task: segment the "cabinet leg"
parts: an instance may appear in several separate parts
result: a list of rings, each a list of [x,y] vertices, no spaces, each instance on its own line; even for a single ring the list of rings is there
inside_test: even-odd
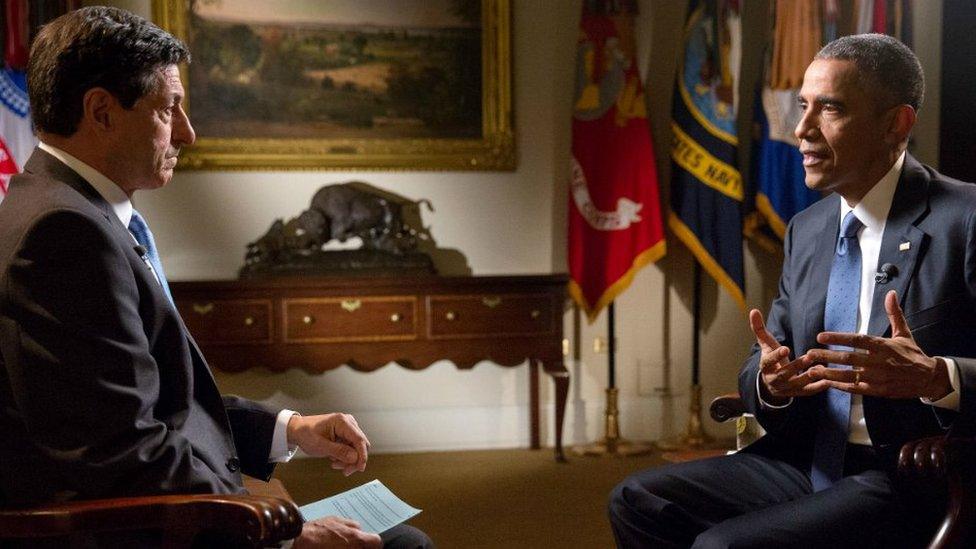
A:
[[[555,419],[555,433],[556,437],[555,456],[557,462],[566,462],[562,441],[564,419],[569,387],[569,373],[561,359],[559,361],[543,363],[543,368],[552,378],[555,385],[556,400],[555,405],[556,416]]]

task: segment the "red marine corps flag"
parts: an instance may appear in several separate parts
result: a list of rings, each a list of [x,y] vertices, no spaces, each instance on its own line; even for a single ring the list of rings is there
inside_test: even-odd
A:
[[[658,193],[658,182],[642,84],[636,66],[633,23],[636,10],[636,1],[584,0],[577,54],[576,89],[572,133],[572,175],[569,204],[569,251],[570,293],[592,322],[603,308],[628,287],[637,270],[665,255],[666,247]]]

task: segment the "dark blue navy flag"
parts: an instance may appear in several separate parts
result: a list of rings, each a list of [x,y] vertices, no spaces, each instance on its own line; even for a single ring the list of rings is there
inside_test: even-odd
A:
[[[741,307],[745,308],[742,233],[744,188],[737,160],[736,116],[738,103],[737,81],[741,56],[741,37],[738,4],[727,0],[692,0],[684,40],[684,55],[678,71],[672,116],[673,138],[671,152],[673,171],[668,226],[691,251],[706,272],[720,284]]]

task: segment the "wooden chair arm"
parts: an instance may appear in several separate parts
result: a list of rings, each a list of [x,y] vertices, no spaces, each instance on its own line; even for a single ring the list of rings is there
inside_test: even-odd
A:
[[[266,547],[297,536],[301,531],[303,519],[294,503],[277,497],[245,495],[209,495],[173,495],[81,501],[47,505],[36,508],[0,511],[0,539],[74,536],[80,534],[129,531],[156,530],[163,532],[163,545],[170,547],[189,547],[199,533],[224,535],[235,544],[244,547]]]
[[[928,549],[951,549],[972,547],[975,535],[974,524],[976,520],[976,481],[973,470],[976,459],[976,437],[935,436],[911,441],[903,445],[900,451],[898,463],[899,473],[908,479],[918,482],[942,481],[946,484],[948,495],[946,515]]]
[[[721,395],[713,399],[709,407],[709,412],[712,419],[717,422],[724,422],[737,417],[741,416],[747,412],[745,405],[738,393],[728,393],[730,394]]]

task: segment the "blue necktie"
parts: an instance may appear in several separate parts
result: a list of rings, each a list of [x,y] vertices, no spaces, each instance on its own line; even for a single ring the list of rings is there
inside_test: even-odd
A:
[[[143,258],[148,261],[155,273],[158,281],[172,304],[173,300],[163,269],[158,253],[153,236],[145,220],[138,211],[133,210],[131,219],[128,227],[138,243],[144,247],[147,255]]]
[[[860,293],[861,269],[861,254],[857,234],[863,225],[852,212],[848,212],[843,221],[837,243],[829,279],[827,295],[824,312],[824,331],[853,333],[857,331],[857,321]],[[842,477],[849,427],[851,399],[850,393],[831,388],[826,391],[826,407],[818,417],[816,438],[811,469],[811,480],[815,492],[829,487]],[[852,350],[848,347],[831,345],[827,348],[838,350]],[[831,368],[850,369],[847,365],[829,364]]]

